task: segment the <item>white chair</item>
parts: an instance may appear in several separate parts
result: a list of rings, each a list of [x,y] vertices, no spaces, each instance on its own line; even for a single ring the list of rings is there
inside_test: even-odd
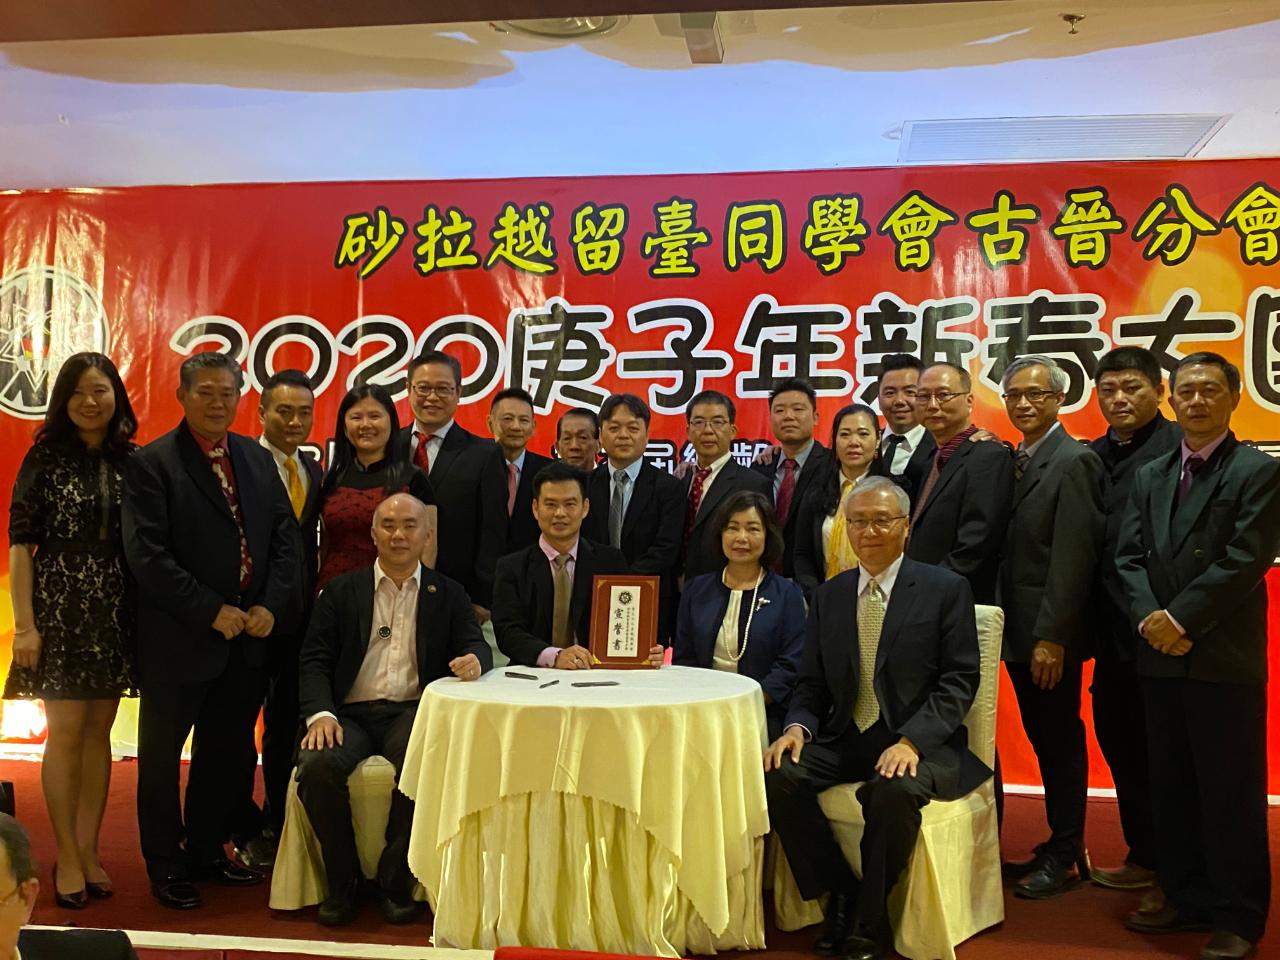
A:
[[[979,932],[1004,921],[998,828],[993,782],[989,780],[967,796],[953,801],[932,801],[923,808],[920,836],[906,870],[889,897],[889,911],[894,923],[896,951],[912,960],[955,960],[955,946]],[[975,700],[965,720],[971,750],[990,767],[994,766],[997,692],[1004,617],[1001,609],[993,606],[975,607],[981,659],[981,677]],[[834,834],[856,874],[861,874],[860,843],[864,825],[854,783],[833,787],[819,796],[820,805],[832,823]],[[776,925],[787,932],[822,921],[821,903],[801,899],[789,867],[779,849],[773,879]]]
[[[272,909],[293,910],[317,904],[328,896],[328,887],[321,850],[297,791],[297,781],[291,776],[286,803],[286,815],[273,871],[269,904]],[[362,872],[366,878],[373,879],[385,842],[385,834],[395,782],[395,768],[382,756],[372,756],[361,762],[348,779],[355,839]],[[419,884],[415,891],[415,899],[425,899],[423,888]]]

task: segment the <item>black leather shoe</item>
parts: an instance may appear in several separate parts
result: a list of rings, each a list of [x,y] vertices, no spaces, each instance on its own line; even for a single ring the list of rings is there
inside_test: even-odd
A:
[[[330,892],[329,897],[320,904],[317,914],[317,921],[324,926],[338,926],[348,924],[355,920],[359,913],[363,900],[363,882],[359,877]]]
[[[249,886],[263,882],[264,876],[261,872],[249,868],[225,857],[221,857],[214,860],[192,867],[193,880],[210,881],[223,886]]]
[[[1200,960],[1244,960],[1255,955],[1257,945],[1233,933],[1225,931],[1217,931],[1210,939],[1200,953]]]
[[[425,904],[415,900],[410,896],[398,894],[391,894],[384,892],[382,896],[382,912],[385,921],[390,924],[406,924],[411,922],[421,915]]]
[[[1034,846],[1031,858],[1024,861],[1007,861],[1002,863],[1001,868],[1002,875],[1005,879],[1020,880],[1039,866],[1046,845],[1042,843]]]
[[[846,939],[842,952],[845,960],[883,960],[890,954],[888,937],[878,937],[860,925],[855,925],[853,930]]]
[[[250,839],[242,845],[237,845],[236,852],[241,862],[251,869],[268,870],[273,866],[277,851],[277,839],[273,831],[265,829],[263,833]]]
[[[1168,934],[1192,931],[1205,932],[1212,930],[1211,926],[1206,920],[1182,915],[1173,905],[1166,904],[1156,911],[1137,911],[1129,914],[1122,923],[1127,929],[1144,934]]]
[[[181,910],[193,909],[201,906],[202,902],[199,892],[192,883],[185,878],[179,877],[168,877],[162,880],[151,882],[152,895],[161,905],[172,909]]]
[[[1089,877],[1087,855],[1082,853],[1071,861],[1055,854],[1045,853],[1040,856],[1038,864],[1015,885],[1014,891],[1017,896],[1028,899],[1041,900],[1050,899],[1067,892]]]
[[[851,930],[853,910],[856,902],[856,896],[851,890],[832,891],[829,897],[822,927],[814,943],[814,951],[820,955],[829,956],[839,955]]]

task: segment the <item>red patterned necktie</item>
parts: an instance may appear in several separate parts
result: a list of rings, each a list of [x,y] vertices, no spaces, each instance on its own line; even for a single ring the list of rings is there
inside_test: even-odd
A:
[[[783,461],[783,474],[776,497],[775,510],[776,520],[779,525],[785,524],[788,516],[796,485],[796,472],[797,462],[792,458],[788,458]]]
[[[226,449],[219,446],[208,450],[208,456],[212,469],[230,509],[238,530],[240,550],[240,576],[239,585],[242,593],[248,589],[252,580],[252,558],[248,547],[244,524],[236,490],[232,484],[225,468]]]
[[[507,483],[507,506],[509,518],[514,512],[518,481],[518,471],[515,463],[508,462],[507,467],[508,472]]]
[[[418,441],[416,450],[414,456],[414,464],[421,469],[424,474],[429,475],[431,466],[430,458],[428,448],[429,441],[436,439],[435,434],[429,435],[417,434]]]
[[[696,519],[703,493],[704,484],[711,472],[711,468],[702,468],[697,470],[691,485],[688,499],[684,537],[684,542],[687,544]]]

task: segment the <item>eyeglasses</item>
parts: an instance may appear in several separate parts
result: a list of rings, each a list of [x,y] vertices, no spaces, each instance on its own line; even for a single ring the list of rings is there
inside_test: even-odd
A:
[[[944,406],[954,399],[966,395],[970,392],[968,391],[953,393],[947,391],[933,392],[917,392],[914,399],[920,404],[927,407],[931,402],[936,401],[939,406]]]
[[[689,419],[688,424],[694,431],[700,431],[709,425],[717,432],[724,430],[729,426],[730,422],[727,418],[719,417],[708,419],[700,417]]]
[[[1011,406],[1016,405],[1024,398],[1033,405],[1038,406],[1051,397],[1061,395],[1055,391],[1049,391],[1037,389],[1023,391],[1010,391],[1003,393],[1002,397],[1006,404]]]
[[[889,533],[897,521],[906,519],[905,514],[891,517],[865,518],[854,518],[848,520],[849,526],[856,531],[861,532],[869,530],[879,534]]]
[[[412,391],[417,397],[424,398],[434,395],[444,398],[454,395],[457,388],[452,385],[443,385],[413,384]]]

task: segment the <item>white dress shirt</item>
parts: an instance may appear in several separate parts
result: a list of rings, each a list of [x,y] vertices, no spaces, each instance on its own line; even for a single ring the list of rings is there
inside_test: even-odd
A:
[[[431,435],[433,439],[427,440],[428,461],[433,469],[445,437],[453,426],[455,421],[451,419],[446,423],[432,431]],[[410,457],[411,461],[416,453],[418,445],[428,435],[417,421],[415,420],[411,434],[411,442]]]
[[[897,445],[892,461],[889,465],[889,472],[894,475],[900,475],[904,473],[911,458],[923,441],[926,430],[924,424],[918,424],[902,435],[905,439]],[[887,430],[881,442],[881,450],[882,454],[887,451],[889,443],[889,437],[895,435]]]
[[[289,490],[289,475],[284,463],[291,459],[296,462],[299,479],[305,495],[310,492],[311,476],[303,459],[300,451],[296,450],[291,457],[282,452],[268,441],[265,436],[260,436],[259,444],[270,452],[276,464],[278,474],[286,490]]]

